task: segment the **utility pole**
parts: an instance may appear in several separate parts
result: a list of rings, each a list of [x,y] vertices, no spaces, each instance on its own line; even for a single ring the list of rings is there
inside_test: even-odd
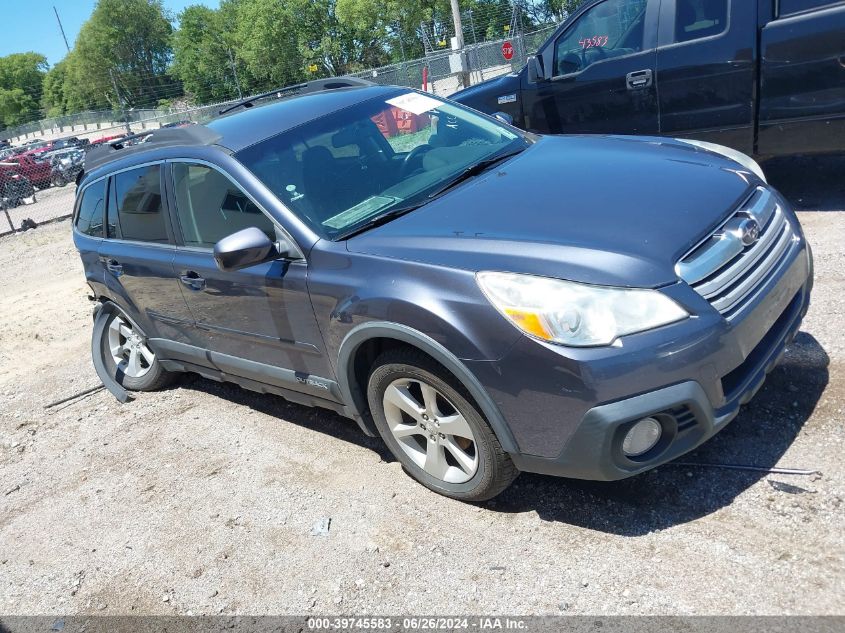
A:
[[[451,0],[451,8],[455,32],[457,51],[461,55],[462,67],[466,58],[464,51],[464,43],[461,16],[458,0]],[[469,87],[470,83],[469,73],[464,69],[460,74],[461,82],[464,87]]]
[[[232,52],[231,48],[228,48],[227,51],[234,77],[238,94],[239,100],[243,100],[243,95],[239,83],[235,61]]]
[[[118,87],[113,70],[109,70],[110,77],[112,81],[112,84],[116,94],[121,110],[123,121],[125,124],[126,132],[131,135],[131,128],[126,110],[124,101],[118,88]]]
[[[53,5],[54,12],[63,38],[68,52],[70,52],[70,48],[68,42],[65,32],[55,5]]]
[[[409,74],[407,64],[401,27],[401,23],[397,21],[394,24],[394,28],[398,36],[400,47],[402,59],[402,67],[405,74],[406,79],[406,83],[410,88],[411,84],[412,86]]]

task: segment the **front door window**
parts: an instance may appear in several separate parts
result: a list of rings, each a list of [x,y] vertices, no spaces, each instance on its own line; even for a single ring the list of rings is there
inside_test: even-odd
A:
[[[579,72],[593,64],[608,59],[640,52],[644,47],[645,12],[648,0],[606,0],[585,12],[572,27],[562,34],[555,45],[554,74],[558,76]]]

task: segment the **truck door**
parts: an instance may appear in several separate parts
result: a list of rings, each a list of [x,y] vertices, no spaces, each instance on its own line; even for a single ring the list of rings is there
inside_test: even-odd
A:
[[[761,81],[759,113],[758,153],[765,156],[796,153],[841,152],[845,149],[845,3],[834,0],[780,0],[779,15],[761,30]]]
[[[661,134],[669,136],[692,138],[721,144],[751,154],[754,149],[754,89],[755,83],[757,4],[756,0],[662,0],[658,41],[656,78],[659,97]]]
[[[603,0],[588,5],[559,31],[538,54],[543,60],[544,77],[535,82],[523,84],[525,124],[527,129],[543,133],[604,133],[655,134],[659,132],[657,100],[654,79],[657,16],[660,0]]]

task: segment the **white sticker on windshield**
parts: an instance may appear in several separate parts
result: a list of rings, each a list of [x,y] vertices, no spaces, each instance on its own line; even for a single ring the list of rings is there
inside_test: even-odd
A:
[[[386,100],[386,103],[415,114],[419,115],[429,111],[442,105],[438,100],[422,94],[412,92]]]

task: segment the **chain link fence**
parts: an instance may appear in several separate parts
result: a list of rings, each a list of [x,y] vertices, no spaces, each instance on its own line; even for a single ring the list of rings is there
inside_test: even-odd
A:
[[[520,69],[525,65],[527,57],[535,52],[539,47],[553,32],[557,26],[553,25],[528,33],[515,33],[512,37],[486,41],[468,45],[461,51],[438,51],[421,58],[355,73],[350,75],[384,85],[398,85],[425,89],[439,96],[447,97],[463,88],[460,67],[460,56],[465,56],[470,85],[473,85]],[[504,42],[509,42],[513,48],[513,59],[506,60],[502,51]]]

